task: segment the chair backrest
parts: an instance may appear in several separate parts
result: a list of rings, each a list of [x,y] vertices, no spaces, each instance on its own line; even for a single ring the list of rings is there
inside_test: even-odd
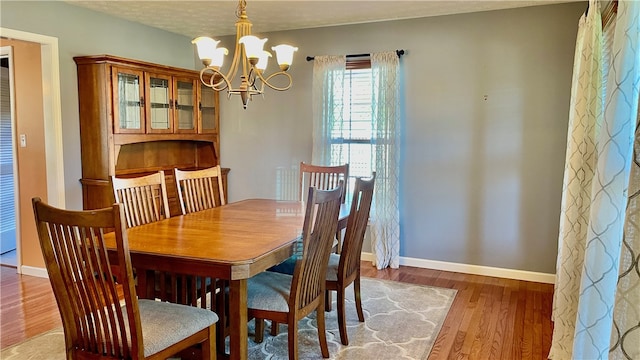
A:
[[[174,169],[175,178],[177,190],[182,212],[184,214],[203,210],[226,204],[225,196],[223,187],[221,166],[220,165],[206,169],[189,171]]]
[[[292,281],[289,303],[290,309],[298,312],[307,313],[306,309],[316,309],[318,300],[324,297],[326,273],[330,254],[337,227],[343,189],[344,184],[340,182],[337,188],[330,190],[321,190],[310,187],[306,205],[306,210],[302,233],[302,256],[296,263]]]
[[[356,178],[354,189],[353,196],[342,248],[338,269],[338,279],[346,279],[359,272],[360,268],[361,253],[364,237],[368,223],[374,190],[375,180],[375,171],[372,178],[367,180],[360,178]]]
[[[138,304],[135,291],[122,206],[115,203],[112,208],[86,211],[69,211],[52,207],[44,203],[38,197],[32,200],[39,241],[51,284],[61,315],[64,329],[67,358],[76,358],[74,353],[79,351],[87,354],[106,355],[116,358],[142,358],[144,354]],[[111,266],[103,235],[114,228],[118,263]],[[122,309],[117,288],[121,288],[126,306]]]
[[[115,201],[123,205],[126,221],[128,227],[133,227],[161,220],[170,216],[166,187],[165,180],[164,171],[159,171],[156,173],[146,176],[131,178],[120,178],[113,176],[111,178]]]
[[[303,198],[305,190],[312,186],[321,190],[328,190],[337,187],[340,181],[344,182],[342,197],[342,203],[344,203],[347,189],[349,173],[349,164],[334,166],[323,166],[307,164],[303,162],[300,163],[299,179],[300,189],[299,196],[299,200],[307,200]]]

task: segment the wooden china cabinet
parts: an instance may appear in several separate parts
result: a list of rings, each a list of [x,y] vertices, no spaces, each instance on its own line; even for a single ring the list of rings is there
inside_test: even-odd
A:
[[[161,170],[165,172],[171,215],[180,214],[180,208],[172,169],[199,169],[218,165],[220,158],[218,93],[202,84],[197,71],[171,67],[107,55],[74,57],[77,66],[81,144],[83,204],[84,209],[92,209],[110,206],[114,201],[110,180],[111,175],[122,177],[146,175]],[[227,188],[227,175],[230,169],[223,169],[223,178],[225,193]]]

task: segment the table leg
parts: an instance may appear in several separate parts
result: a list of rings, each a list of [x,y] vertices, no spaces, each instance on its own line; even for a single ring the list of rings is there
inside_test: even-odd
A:
[[[247,324],[248,320],[247,309],[247,279],[241,279],[239,280],[230,280],[229,312],[230,340],[230,359],[235,360],[246,360],[248,356],[248,329]]]

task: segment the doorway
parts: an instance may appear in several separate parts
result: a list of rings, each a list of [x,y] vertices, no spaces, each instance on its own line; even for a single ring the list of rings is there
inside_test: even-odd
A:
[[[18,51],[15,46],[8,44],[15,41],[21,48],[27,43],[36,43],[40,50],[39,62],[38,66],[41,70],[39,77],[43,92],[38,98],[42,100],[43,114],[44,143],[38,143],[44,146],[46,181],[46,191],[39,192],[45,194],[50,205],[65,209],[65,194],[62,127],[62,118],[60,84],[60,73],[58,45],[58,39],[50,36],[0,27],[0,46],[12,46],[14,62],[12,66],[16,85],[22,81],[18,65],[24,63],[17,60],[22,50]],[[36,229],[27,220],[33,216],[30,204],[30,198],[22,191],[20,203],[25,205],[17,208],[17,272],[26,275],[42,277],[48,277],[42,261],[41,251],[35,234]],[[16,107],[19,103],[17,91],[14,101]],[[16,123],[20,125],[20,120],[14,115]],[[30,143],[29,138],[25,138],[26,146]],[[42,175],[37,180],[42,186]],[[19,161],[31,161],[21,157]],[[36,85],[37,81],[31,81],[31,85]],[[25,177],[21,176],[20,180],[24,182]],[[28,106],[30,98],[24,103]],[[27,56],[27,61],[34,59]],[[30,189],[27,185],[24,189]],[[14,139],[19,142],[19,138]]]
[[[1,211],[0,220],[0,265],[17,267],[17,260],[16,241],[18,237],[17,226],[17,213],[18,195],[17,166],[15,142],[14,101],[12,62],[12,48],[8,46],[0,47],[0,207]]]

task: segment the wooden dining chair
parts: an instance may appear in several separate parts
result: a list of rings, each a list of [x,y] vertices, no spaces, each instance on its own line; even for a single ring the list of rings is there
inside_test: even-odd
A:
[[[111,179],[115,201],[121,204],[124,212],[128,228],[142,225],[162,220],[170,217],[164,171],[159,171],[156,173],[140,177],[122,178],[112,176]],[[148,289],[138,289],[149,293],[153,293],[156,298],[163,301],[185,304],[194,304],[198,296],[209,291],[209,284],[213,281],[206,279],[204,283],[199,279],[201,278],[178,272],[185,269],[175,269],[175,271],[148,271],[146,276],[151,281],[147,281]],[[138,273],[134,268],[134,273],[137,277]],[[201,284],[207,285],[205,288]]]
[[[364,316],[362,311],[360,287],[360,266],[363,241],[369,219],[375,181],[375,171],[371,179],[367,180],[360,178],[356,179],[344,240],[342,251],[338,254],[333,253],[330,255],[326,279],[326,288],[325,309],[331,312],[331,291],[336,291],[338,298],[338,319],[341,341],[344,345],[348,345],[345,317],[345,290],[350,284],[354,283],[355,300],[359,321],[364,322]],[[271,335],[277,335],[277,324],[272,323]],[[286,273],[287,267],[275,268],[275,271]]]
[[[129,228],[155,222],[170,217],[164,171],[160,171],[146,176],[122,178],[111,176],[111,181],[115,202],[120,203],[124,211],[127,227]],[[156,272],[151,276],[156,279],[153,281],[157,298],[171,301],[172,297],[177,296],[177,292],[171,289],[176,288],[175,283],[172,286],[170,276],[166,278],[167,273]],[[138,274],[134,268],[134,278]]]
[[[340,181],[344,182],[342,202],[343,204],[345,201],[345,195],[348,187],[349,169],[349,164],[347,163],[336,166],[326,166],[314,165],[301,162],[299,169],[299,182],[300,186],[299,195],[299,200],[304,200],[303,195],[305,190],[312,186],[321,190],[328,190],[337,187]]]
[[[49,277],[62,319],[67,359],[94,359],[101,358],[124,359],[163,359],[199,344],[204,359],[216,358],[215,326],[218,318],[214,312],[200,308],[137,298],[134,281],[122,206],[118,203],[106,209],[83,211],[72,211],[55,208],[44,203],[37,197],[32,200],[39,240]],[[117,273],[113,272],[103,235],[115,228],[115,245],[117,253]]]
[[[219,206],[226,204],[221,166],[217,166],[199,170],[182,170],[175,168],[174,173],[182,215]],[[187,294],[187,301],[206,308],[215,308],[223,324],[227,323],[225,288],[229,285],[225,280],[208,278],[203,280],[201,276],[177,282],[184,283]],[[219,335],[219,346],[223,345],[229,326],[224,326],[224,330]],[[195,283],[195,288],[191,285]]]
[[[344,182],[342,198],[342,203],[345,203],[346,196],[349,183],[349,163],[335,166],[325,166],[309,164],[302,162],[300,163],[299,172],[300,194],[299,199],[303,201],[305,200],[302,195],[304,190],[311,186],[315,187],[322,190],[328,190],[336,187],[340,181]],[[342,234],[341,229],[337,229],[335,237],[334,248],[336,253],[341,252],[341,242]]]
[[[296,264],[293,276],[274,272],[262,272],[248,279],[248,298],[247,302],[249,318],[255,318],[255,342],[262,342],[264,333],[264,319],[272,320],[272,322],[288,324],[288,343],[289,359],[298,359],[298,321],[315,310],[317,314],[318,337],[323,358],[329,357],[325,329],[324,306],[325,280],[329,255],[331,250],[340,208],[343,184],[332,190],[320,190],[310,187],[301,239],[302,251]]]
[[[217,166],[205,169],[189,171],[174,169],[175,178],[182,214],[185,214],[203,210],[226,204],[225,196],[224,192],[221,166]]]
[[[165,180],[164,171],[159,171],[156,173],[140,177],[126,178],[121,178],[113,176],[111,178],[115,201],[122,204],[124,211],[127,224],[127,227],[133,227],[161,220],[170,216],[166,187]]]
[[[337,291],[337,306],[339,330],[342,344],[348,345],[348,340],[345,317],[345,290],[352,282],[354,290],[356,307],[359,321],[364,323],[364,318],[361,301],[360,284],[360,267],[362,247],[365,233],[367,228],[374,190],[375,176],[375,171],[372,178],[368,180],[357,178],[355,184],[352,201],[341,253],[330,255],[326,279],[326,310],[331,311],[331,291]]]

